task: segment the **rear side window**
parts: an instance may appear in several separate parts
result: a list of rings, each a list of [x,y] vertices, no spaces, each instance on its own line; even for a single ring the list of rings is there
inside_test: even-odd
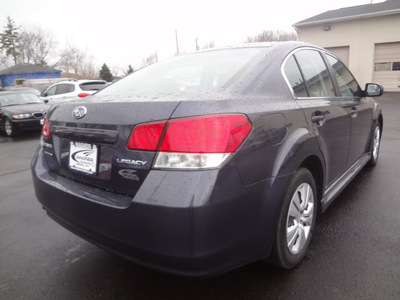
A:
[[[309,95],[309,97],[331,97],[336,96],[334,86],[329,72],[323,60],[321,55],[318,51],[310,50],[301,50],[294,54],[304,78]]]
[[[333,57],[327,54],[328,61],[333,69],[333,72],[339,86],[340,96],[345,97],[352,97],[361,95],[361,90],[356,80],[352,75],[348,69],[339,61]]]
[[[298,98],[304,97],[308,97],[307,91],[306,88],[304,81],[297,64],[294,58],[294,56],[291,56],[287,61],[285,65],[284,71],[287,78],[292,88],[294,95]]]
[[[61,94],[63,94],[73,92],[75,91],[75,86],[71,84],[58,84],[56,88],[56,95]]]

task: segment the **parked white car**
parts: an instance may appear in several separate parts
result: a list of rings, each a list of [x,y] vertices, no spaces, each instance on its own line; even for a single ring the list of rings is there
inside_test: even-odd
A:
[[[82,98],[92,94],[106,86],[107,82],[103,80],[64,80],[51,85],[43,91],[41,95],[43,100],[51,101],[54,100],[60,100],[62,101],[71,99],[76,97],[80,97]]]

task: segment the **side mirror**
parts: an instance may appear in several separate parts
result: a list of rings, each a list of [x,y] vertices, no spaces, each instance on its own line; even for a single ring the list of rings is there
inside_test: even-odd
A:
[[[365,94],[366,96],[375,97],[381,96],[383,94],[384,90],[382,86],[378,84],[372,83],[367,83],[365,87]]]
[[[49,101],[48,99],[47,99],[45,99],[43,100],[46,105]]]

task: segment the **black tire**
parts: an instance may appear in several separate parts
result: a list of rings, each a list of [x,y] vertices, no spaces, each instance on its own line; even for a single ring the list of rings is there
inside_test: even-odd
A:
[[[288,269],[292,268],[302,261],[308,249],[312,236],[316,221],[318,197],[317,197],[315,180],[308,169],[300,168],[295,174],[290,185],[280,214],[274,246],[270,262],[276,266],[284,269]]]
[[[370,152],[371,158],[368,165],[371,167],[374,167],[377,163],[379,156],[380,149],[381,135],[381,129],[379,121],[377,121],[373,133]]]
[[[4,131],[6,134],[6,135],[10,137],[14,135],[14,130],[12,122],[7,118],[4,119],[3,127]]]

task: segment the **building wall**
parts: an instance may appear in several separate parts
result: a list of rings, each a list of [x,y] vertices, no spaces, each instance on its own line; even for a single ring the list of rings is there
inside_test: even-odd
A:
[[[367,83],[372,81],[374,69],[374,54],[375,44],[379,43],[400,42],[400,14],[395,15],[389,15],[365,19],[346,21],[338,23],[329,23],[297,28],[299,35],[299,40],[311,43],[325,48],[336,47],[349,47],[349,61],[348,66],[351,71],[356,77],[362,87]],[[324,30],[324,26],[330,26],[330,30]]]
[[[28,73],[8,74],[4,74],[0,76],[1,82],[2,87],[6,87],[15,86],[15,81],[18,79],[33,79],[54,78],[61,78],[61,72],[44,72],[42,73]]]

